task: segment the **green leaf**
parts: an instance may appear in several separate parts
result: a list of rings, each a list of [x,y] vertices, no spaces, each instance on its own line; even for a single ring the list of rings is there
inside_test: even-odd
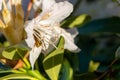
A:
[[[7,73],[11,73],[13,71],[11,70],[0,70],[0,74]]]
[[[78,69],[80,73],[84,73],[88,72],[89,66],[89,64],[92,58],[92,54],[94,51],[96,46],[96,42],[93,40],[95,39],[93,39],[89,36],[84,35],[80,35],[77,37],[79,42],[77,44],[81,49],[81,51],[78,55],[79,59],[78,57],[79,61],[79,69]]]
[[[96,71],[100,64],[99,62],[95,62],[91,60],[89,64],[89,72],[93,72]]]
[[[115,55],[116,58],[120,59],[120,47],[119,47],[116,52]]]
[[[67,27],[71,28],[79,26],[84,24],[90,20],[91,19],[90,16],[86,15],[88,14],[83,14],[81,15],[72,17],[67,20],[65,20],[62,24],[63,27]]]
[[[58,78],[61,67],[63,59],[64,47],[64,39],[65,38],[61,37],[56,50],[55,50],[48,55],[47,55],[43,61],[43,65],[46,72],[50,78],[52,80],[58,80]]]
[[[105,32],[116,33],[120,33],[120,18],[118,17],[110,17],[112,18],[108,18],[102,19],[94,20],[86,24],[79,28],[77,29],[79,29],[79,33],[82,34],[88,35],[92,33],[96,33]]]
[[[11,74],[0,78],[0,80],[8,80],[12,79],[16,80],[20,80],[20,79],[24,80],[28,79],[29,80],[40,80],[33,77],[29,76],[26,74]]]
[[[60,80],[72,80],[73,78],[73,69],[72,69],[70,64],[69,63],[67,59],[64,59],[62,69],[62,75]]]
[[[28,74],[40,80],[46,80],[39,72],[38,70],[30,70],[29,69]]]
[[[2,56],[4,57],[11,60],[15,60],[22,59],[28,50],[28,48],[26,46],[22,45],[17,45],[8,47],[4,50],[3,49]]]

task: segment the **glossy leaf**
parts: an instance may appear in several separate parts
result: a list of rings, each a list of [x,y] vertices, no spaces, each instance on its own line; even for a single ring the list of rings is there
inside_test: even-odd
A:
[[[23,45],[14,45],[16,46],[12,46],[7,48],[2,52],[2,56],[8,59],[13,60],[17,60],[23,58],[26,53],[28,50],[28,48]]]
[[[100,64],[99,62],[95,62],[91,60],[89,64],[89,72],[93,72],[96,71]]]
[[[69,27],[70,28],[77,27],[86,23],[87,22],[91,19],[90,16],[87,15],[87,14],[83,14],[81,15],[72,17],[63,22],[62,25],[64,27]]]
[[[60,80],[72,80],[73,78],[73,70],[67,59],[64,59],[62,69],[61,75],[62,73],[61,78]]]
[[[11,74],[0,78],[0,80],[7,80],[14,79],[15,80],[22,79],[35,80],[40,80],[33,77],[29,76],[26,74]]]
[[[79,28],[77,29],[79,29],[79,33],[81,34],[85,34],[88,35],[92,33],[98,33],[105,32],[116,33],[120,33],[120,18],[118,17],[110,17],[112,18],[108,18],[102,19],[94,20],[86,24]]]
[[[50,78],[52,80],[58,80],[58,78],[61,67],[63,59],[64,47],[64,39],[65,38],[61,37],[56,50],[55,50],[48,55],[47,55],[43,61],[43,65],[46,72]]]
[[[95,40],[90,37],[91,36],[85,36],[81,35],[77,37],[79,38],[78,41],[80,42],[77,43],[78,45],[81,49],[81,51],[78,55],[79,59],[78,57],[79,61],[79,72],[82,73],[86,73],[88,71],[89,65],[90,62],[92,58],[92,54],[96,46],[96,44]]]
[[[39,72],[38,70],[30,70],[29,69],[28,74],[40,80],[46,80]]]

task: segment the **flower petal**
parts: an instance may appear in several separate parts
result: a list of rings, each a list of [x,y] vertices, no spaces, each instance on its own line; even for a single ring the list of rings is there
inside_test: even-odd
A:
[[[75,45],[74,40],[71,34],[66,32],[63,28],[62,30],[62,32],[61,36],[63,36],[65,40],[65,49],[66,49],[72,52],[77,53],[81,50]]]
[[[33,0],[34,4],[33,3],[33,8],[36,10],[41,7],[41,4],[43,0]],[[25,1],[26,1],[27,0],[25,0]]]
[[[39,56],[41,52],[41,48],[42,50],[41,46],[39,47],[34,46],[36,47],[32,48],[32,50],[30,52],[29,58],[31,66],[32,66],[32,69],[34,69],[34,65]]]
[[[43,12],[48,11],[49,11],[52,6],[56,3],[55,0],[42,0],[42,8]]]
[[[73,28],[65,30],[71,34],[74,39],[79,33],[77,29],[78,28]]]
[[[67,1],[56,3],[53,6],[49,7],[49,10],[47,10],[49,14],[49,17],[47,19],[43,20],[40,23],[46,25],[47,23],[49,25],[59,24],[61,21],[64,20],[66,17],[68,17],[71,13],[73,11],[73,5]],[[46,13],[44,11],[41,13],[42,15]],[[44,9],[43,9],[44,10]]]
[[[57,22],[58,23],[62,21],[64,19],[70,15],[73,10],[73,5],[67,1],[63,1],[65,2],[61,2],[54,4],[53,8],[52,6],[52,11],[50,12],[51,16],[50,15],[49,20],[53,20]]]
[[[33,36],[33,32],[34,22],[32,19],[32,21],[26,22],[24,26],[25,26],[25,30],[27,35],[27,38],[25,40],[27,44],[30,48],[33,48],[34,46],[35,41]]]

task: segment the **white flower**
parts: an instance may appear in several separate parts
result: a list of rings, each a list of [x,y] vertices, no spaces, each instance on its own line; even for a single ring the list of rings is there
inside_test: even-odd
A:
[[[31,21],[27,23],[26,28],[25,26],[25,30],[27,34],[27,39],[25,40],[29,47],[33,49],[30,52],[29,58],[32,68],[34,67],[34,64],[36,60],[40,54],[41,53],[47,54],[48,53],[54,48],[56,48],[57,49],[55,45],[55,43],[56,45],[59,39],[61,35],[62,36],[63,36],[65,40],[65,46],[64,44],[65,49],[69,49],[67,50],[74,52],[78,52],[81,50],[74,44],[74,40],[71,34],[65,31],[64,29],[60,28],[60,22],[67,17],[68,17],[73,10],[73,8],[72,4],[67,1],[64,1],[56,3],[56,1],[54,0],[43,0],[42,3],[42,13],[37,17]],[[51,46],[52,44],[52,48]]]

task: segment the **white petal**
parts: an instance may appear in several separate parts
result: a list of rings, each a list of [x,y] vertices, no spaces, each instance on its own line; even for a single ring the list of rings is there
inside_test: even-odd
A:
[[[67,33],[63,28],[62,30],[62,34],[60,34],[64,37],[65,41],[65,47],[64,45],[65,49],[66,49],[72,52],[76,53],[80,51],[80,49],[75,45],[74,40],[70,33]]]
[[[34,0],[33,8],[34,10],[37,10],[38,8],[41,8],[41,3],[42,3],[42,0]],[[24,1],[24,0],[23,0]],[[26,0],[25,1],[26,1]]]
[[[49,20],[53,20],[57,22],[58,23],[62,21],[64,19],[70,15],[73,10],[73,5],[67,1],[63,1],[65,2],[61,2],[54,4],[53,8],[52,6],[52,11],[50,12],[51,16],[50,15]]]
[[[33,36],[33,32],[34,22],[33,20],[31,21],[26,22],[24,26],[25,26],[25,29],[27,37],[25,40],[27,44],[30,48],[34,47],[34,43],[35,43]]]
[[[39,47],[34,46],[36,47],[32,48],[32,50],[30,52],[29,58],[31,66],[32,66],[32,69],[34,69],[34,65],[39,56],[41,52],[41,46]]]
[[[45,24],[51,25],[58,24],[63,20],[70,15],[73,10],[73,5],[67,1],[62,2],[56,3],[52,6],[50,7],[49,8],[48,12],[50,16],[46,19],[39,22],[42,24],[47,25]],[[43,14],[41,15],[45,14],[44,10],[41,14]]]
[[[29,47],[32,48],[34,45],[35,41],[33,37],[25,39],[26,42]]]
[[[42,8],[43,12],[50,10],[51,7],[56,3],[55,0],[42,0]]]
[[[71,34],[74,39],[79,33],[77,29],[78,28],[73,28],[65,30]]]

